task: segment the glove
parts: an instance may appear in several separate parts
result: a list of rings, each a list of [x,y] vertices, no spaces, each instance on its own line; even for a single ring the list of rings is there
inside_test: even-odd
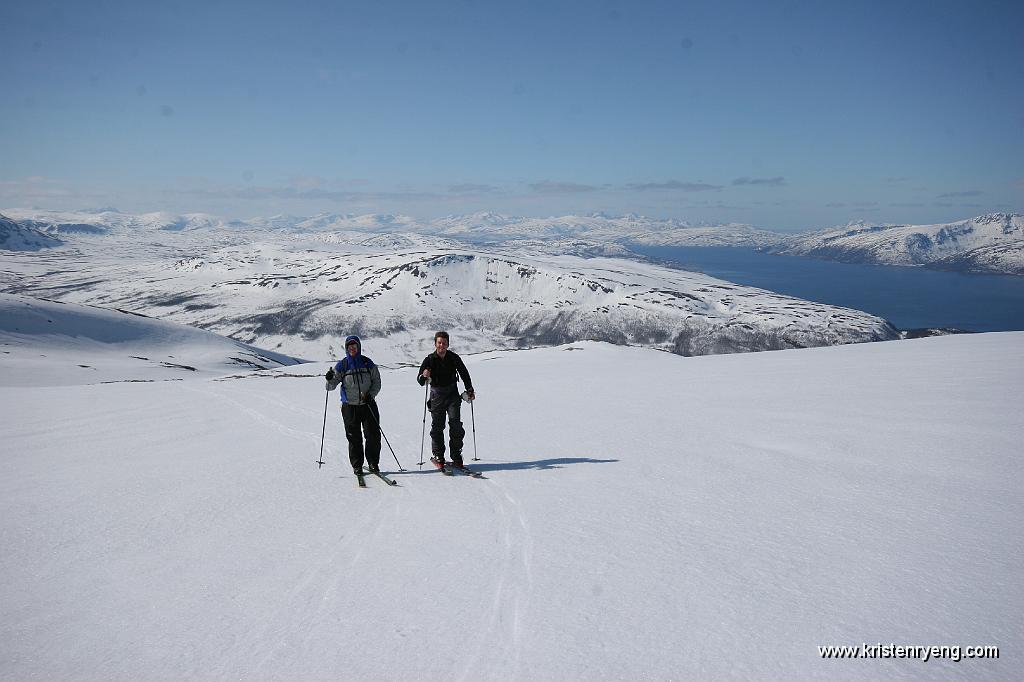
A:
[[[327,381],[333,381],[335,374],[333,368],[331,368],[326,372],[325,377]]]

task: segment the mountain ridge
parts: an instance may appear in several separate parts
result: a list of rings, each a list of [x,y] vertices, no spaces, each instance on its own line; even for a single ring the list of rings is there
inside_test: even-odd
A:
[[[925,225],[872,224],[861,221],[843,226],[788,237],[778,245],[766,247],[766,251],[777,254],[808,256],[853,263],[869,263],[902,266],[918,266],[977,273],[1024,275],[1024,215],[1013,213],[991,213],[954,222]]]

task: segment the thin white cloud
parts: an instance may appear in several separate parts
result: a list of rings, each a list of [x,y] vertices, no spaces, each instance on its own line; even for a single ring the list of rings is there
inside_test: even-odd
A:
[[[731,185],[738,186],[748,185],[761,186],[786,186],[787,184],[783,176],[777,176],[766,178],[752,178],[744,176],[733,180]]]
[[[487,194],[492,194],[500,191],[498,187],[484,184],[463,183],[449,186],[448,192],[452,194],[464,195]]]
[[[309,175],[300,175],[289,178],[289,182],[292,186],[301,190],[307,190],[318,189],[324,186],[326,182],[322,177]]]
[[[326,200],[342,202],[420,199],[435,199],[444,196],[436,193],[413,191],[357,191],[324,189],[318,187],[306,189],[294,187],[256,186],[252,187],[235,187],[199,188],[176,190],[175,193],[182,195],[192,195],[201,197],[249,200],[282,199]]]
[[[722,186],[699,182],[686,182],[675,180],[668,180],[668,181],[657,183],[635,183],[626,185],[626,189],[642,191],[653,190],[674,190],[687,192],[718,191],[722,189]]]
[[[23,203],[40,200],[69,200],[73,199],[92,200],[100,196],[94,192],[89,192],[69,187],[64,181],[43,176],[31,176],[21,179],[0,181],[0,197],[6,203]]]
[[[580,184],[571,182],[541,181],[541,182],[529,184],[528,186],[532,191],[543,194],[572,194],[598,191],[599,187],[591,185]]]
[[[978,190],[969,190],[965,191],[957,191],[944,193],[937,196],[937,198],[956,198],[975,197],[983,195],[985,192]]]

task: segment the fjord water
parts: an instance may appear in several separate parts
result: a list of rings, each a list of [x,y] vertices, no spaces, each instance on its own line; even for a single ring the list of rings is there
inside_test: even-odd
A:
[[[771,255],[750,248],[728,247],[651,247],[631,246],[634,250],[655,260],[688,270],[699,271],[734,283],[761,288],[809,300],[862,310],[886,319],[901,329],[934,328],[952,328],[975,332],[1024,330],[1024,277],[967,274],[929,270],[923,268],[841,263],[807,257]]]

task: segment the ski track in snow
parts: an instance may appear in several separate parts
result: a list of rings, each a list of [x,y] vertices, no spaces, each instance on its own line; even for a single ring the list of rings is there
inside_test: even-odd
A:
[[[231,392],[212,388],[201,388],[194,383],[188,383],[183,386],[186,390],[215,398],[221,401],[230,403],[241,413],[245,415],[261,426],[270,423],[274,425],[275,430],[283,435],[302,441],[318,443],[320,438],[308,431],[290,427],[272,415],[283,410],[292,415],[308,415],[308,406],[298,406],[262,393],[257,393],[263,405],[270,404],[276,409],[269,412],[246,405],[239,400],[231,396]],[[328,422],[331,416],[330,406],[337,402],[328,400]]]
[[[489,635],[480,639],[475,656],[466,661],[457,680],[493,679],[510,670],[514,679],[518,677],[522,654],[522,625],[523,613],[527,607],[523,595],[532,594],[532,544],[529,525],[520,504],[505,490],[496,491],[489,478],[485,483],[485,489],[499,513],[500,530],[497,534],[503,547],[501,566],[495,573],[492,604],[489,617],[483,618],[478,629]],[[497,656],[486,644],[496,641],[503,643],[502,656]]]
[[[521,503],[491,478],[474,481],[448,481],[469,488],[459,494],[484,494],[497,514],[490,525],[494,530],[494,545],[501,548],[501,559],[491,572],[489,590],[480,590],[481,595],[489,595],[490,608],[481,610],[474,632],[483,633],[473,655],[462,658],[461,670],[454,679],[465,680],[498,678],[511,671],[513,680],[518,677],[522,655],[523,615],[529,606],[524,596],[533,593],[531,529]],[[390,496],[384,491],[354,525],[362,532],[341,534],[333,551],[304,572],[262,630],[252,633],[253,642],[277,642],[278,646],[240,649],[219,669],[217,677],[228,676],[231,669],[251,667],[253,674],[258,674],[283,650],[315,651],[315,624],[330,612],[346,582],[346,576],[370,570],[363,562],[371,538],[377,545],[386,543],[386,528],[395,526],[401,519],[401,496],[396,496],[394,504],[385,508]],[[278,417],[284,409],[290,422],[308,415],[308,406],[299,406],[262,391],[253,393],[261,407],[253,407],[232,396],[233,391],[216,388],[212,382],[193,382],[182,386],[187,390],[230,405],[255,424],[265,427],[269,424],[280,434],[298,441],[297,449],[318,443],[315,434],[290,427]],[[328,426],[337,407],[337,392],[332,392],[328,401]],[[390,452],[385,444],[382,450],[382,469],[387,470],[385,458]],[[347,463],[346,447],[342,441],[338,457]],[[367,476],[367,486],[378,487],[384,483]],[[325,458],[336,450],[325,445]],[[501,652],[492,649],[495,642],[502,642]],[[295,647],[288,643],[304,632]],[[305,614],[296,621],[292,614]],[[473,437],[467,428],[467,441]],[[457,473],[455,479],[468,478]]]

